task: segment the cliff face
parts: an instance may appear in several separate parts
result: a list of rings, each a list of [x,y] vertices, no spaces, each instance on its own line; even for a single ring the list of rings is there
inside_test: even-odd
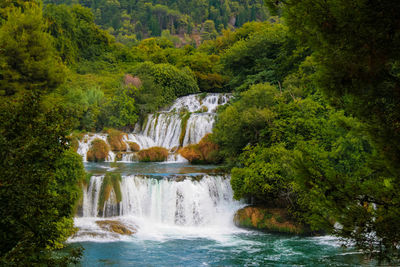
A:
[[[303,235],[311,234],[310,233],[309,229],[305,226],[298,223],[289,218],[287,211],[284,209],[275,209],[260,207],[248,206],[237,211],[234,217],[234,221],[235,225],[239,227],[248,228],[271,232],[284,233]]]

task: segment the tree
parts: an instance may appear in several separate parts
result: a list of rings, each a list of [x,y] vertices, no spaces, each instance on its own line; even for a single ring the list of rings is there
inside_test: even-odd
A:
[[[266,22],[249,34],[247,38],[240,39],[227,49],[224,52],[221,56],[221,63],[226,73],[232,77],[230,83],[231,87],[238,91],[242,91],[248,89],[250,85],[258,83],[268,82],[276,85],[283,82],[283,80],[290,72],[295,71],[308,52],[297,48],[294,40],[289,37],[287,29],[284,25],[276,23],[276,24]],[[250,24],[248,28],[251,28],[255,26]]]
[[[346,207],[355,213],[344,212],[341,206],[328,208],[332,212],[337,208],[343,212],[341,221],[345,221],[343,231],[339,231],[339,235],[351,238],[356,241],[356,245],[371,252],[378,251],[382,257],[399,256],[398,245],[400,239],[398,225],[394,222],[398,220],[400,196],[396,187],[400,182],[400,133],[399,129],[400,113],[400,74],[399,70],[400,52],[397,48],[400,44],[400,18],[398,14],[400,7],[400,2],[387,0],[377,1],[356,1],[334,0],[321,1],[301,0],[274,1],[266,0],[267,4],[275,11],[281,12],[292,34],[297,38],[311,47],[316,64],[316,83],[333,105],[343,108],[365,123],[364,127],[378,150],[378,156],[370,160],[365,168],[369,167],[373,170],[357,174],[361,177],[352,177],[362,182],[355,188],[365,187],[356,193]],[[318,172],[322,173],[318,179],[328,180],[331,175],[328,168],[321,168]],[[311,161],[319,158],[307,149],[307,156]],[[315,199],[322,199],[324,192],[314,194]],[[335,194],[341,188],[331,188],[331,194]],[[380,156],[384,156],[385,160],[382,164]],[[316,186],[308,189],[313,191]],[[365,208],[361,213],[361,207]]]
[[[45,32],[46,26],[42,19],[42,7],[29,2],[24,5],[24,12],[19,8],[13,8],[8,11],[7,16],[7,20],[1,25],[0,32],[0,94],[9,96],[24,90],[51,90],[55,88],[64,81],[64,67],[58,59],[52,45],[52,39],[50,35]]]
[[[0,108],[0,163],[0,211],[2,215],[0,219],[0,236],[2,241],[0,247],[0,263],[5,264],[27,265],[34,264],[57,264],[57,260],[52,255],[51,250],[62,247],[62,242],[73,233],[73,224],[74,206],[79,196],[80,189],[78,183],[84,176],[84,171],[81,159],[77,154],[68,151],[67,136],[69,127],[67,118],[60,108],[54,108],[44,111],[40,101],[40,96],[36,93],[28,93],[16,101],[3,102]],[[58,263],[71,261],[76,262],[79,257],[79,253],[59,259]]]
[[[2,215],[0,219],[0,265],[14,266],[33,265],[66,265],[70,263],[77,263],[81,255],[81,249],[74,249],[64,256],[54,255],[53,250],[63,247],[63,242],[74,232],[73,221],[74,207],[80,193],[78,183],[84,176],[84,171],[80,156],[68,150],[67,136],[70,129],[70,115],[54,103],[43,100],[46,94],[54,90],[63,80],[64,67],[60,62],[51,43],[51,36],[45,32],[44,22],[42,18],[41,7],[31,2],[25,4],[23,9],[11,6],[6,20],[0,28],[0,84],[4,89],[0,109],[0,211]]]

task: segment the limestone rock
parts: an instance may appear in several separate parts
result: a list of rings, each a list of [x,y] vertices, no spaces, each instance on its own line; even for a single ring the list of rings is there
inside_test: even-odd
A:
[[[96,221],[96,223],[100,228],[104,230],[122,235],[132,235],[136,233],[137,231],[135,228],[126,226],[122,222],[113,220],[102,220],[100,221]]]

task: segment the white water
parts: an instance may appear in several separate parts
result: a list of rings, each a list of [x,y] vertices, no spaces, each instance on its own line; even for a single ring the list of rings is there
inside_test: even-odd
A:
[[[239,231],[233,224],[233,213],[243,205],[239,201],[234,201],[229,179],[222,176],[212,176],[206,175],[199,181],[194,181],[189,177],[179,182],[166,179],[159,180],[142,176],[133,175],[123,177],[121,184],[122,200],[119,204],[119,213],[117,217],[113,217],[112,220],[118,220],[129,226],[135,225],[138,231],[137,235],[145,238],[160,239],[172,234],[181,234],[185,236],[194,236]],[[89,186],[84,194],[83,205],[83,217],[75,219],[75,225],[81,229],[77,236],[70,240],[75,241],[93,240],[102,241],[119,240],[126,238],[115,234],[105,232],[96,225],[94,221],[105,219],[104,215],[115,214],[116,207],[112,205],[115,200],[106,202],[104,207],[105,213],[98,217],[98,208],[97,203],[103,176],[93,176]]]
[[[185,110],[192,112],[196,112],[202,109],[202,107],[206,107],[208,113],[215,113],[218,106],[226,104],[231,99],[231,94],[225,94],[211,93],[206,95],[202,100],[201,94],[190,95],[179,98],[176,100],[169,110],[170,113],[174,111],[179,112]]]
[[[207,134],[212,132],[213,127],[218,106],[226,104],[232,96],[229,94],[209,94],[202,98],[200,94],[196,94],[183,97],[177,99],[170,108],[166,111],[155,114],[149,114],[145,123],[142,127],[136,125],[134,132],[126,135],[123,140],[125,142],[136,142],[140,147],[140,149],[145,149],[156,146],[164,147],[174,152],[181,146],[180,141],[181,132],[184,131],[183,146],[197,143]],[[85,136],[79,143],[78,153],[82,156],[83,160],[87,161],[86,155],[90,147],[91,142],[95,139],[99,138],[107,142],[107,134],[91,134]],[[187,111],[192,113],[189,118],[186,124],[186,128],[182,130],[182,118],[178,112]],[[123,155],[121,162],[126,162],[135,161],[134,155]],[[115,161],[115,154],[111,150],[106,161],[111,162]],[[129,147],[127,144],[127,150],[129,153]],[[183,161],[181,157],[178,161]],[[176,160],[171,161],[176,162]]]

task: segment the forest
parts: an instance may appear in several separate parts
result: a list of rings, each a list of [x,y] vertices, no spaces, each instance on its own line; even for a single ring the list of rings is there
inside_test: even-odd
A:
[[[0,265],[51,264],[77,263],[83,252],[79,248],[63,249],[64,241],[74,232],[73,219],[81,185],[87,178],[81,159],[75,152],[70,137],[75,134],[116,129],[130,132],[147,114],[168,106],[179,97],[195,93],[232,93],[234,99],[220,109],[209,142],[216,146],[218,155],[208,160],[230,173],[234,197],[257,205],[286,208],[295,220],[308,225],[313,230],[336,235],[372,257],[390,261],[398,261],[400,234],[400,123],[400,49],[400,2],[386,0],[378,1],[310,0],[264,1],[161,1],[93,0],[35,1],[8,0],[0,2],[0,204]]]

